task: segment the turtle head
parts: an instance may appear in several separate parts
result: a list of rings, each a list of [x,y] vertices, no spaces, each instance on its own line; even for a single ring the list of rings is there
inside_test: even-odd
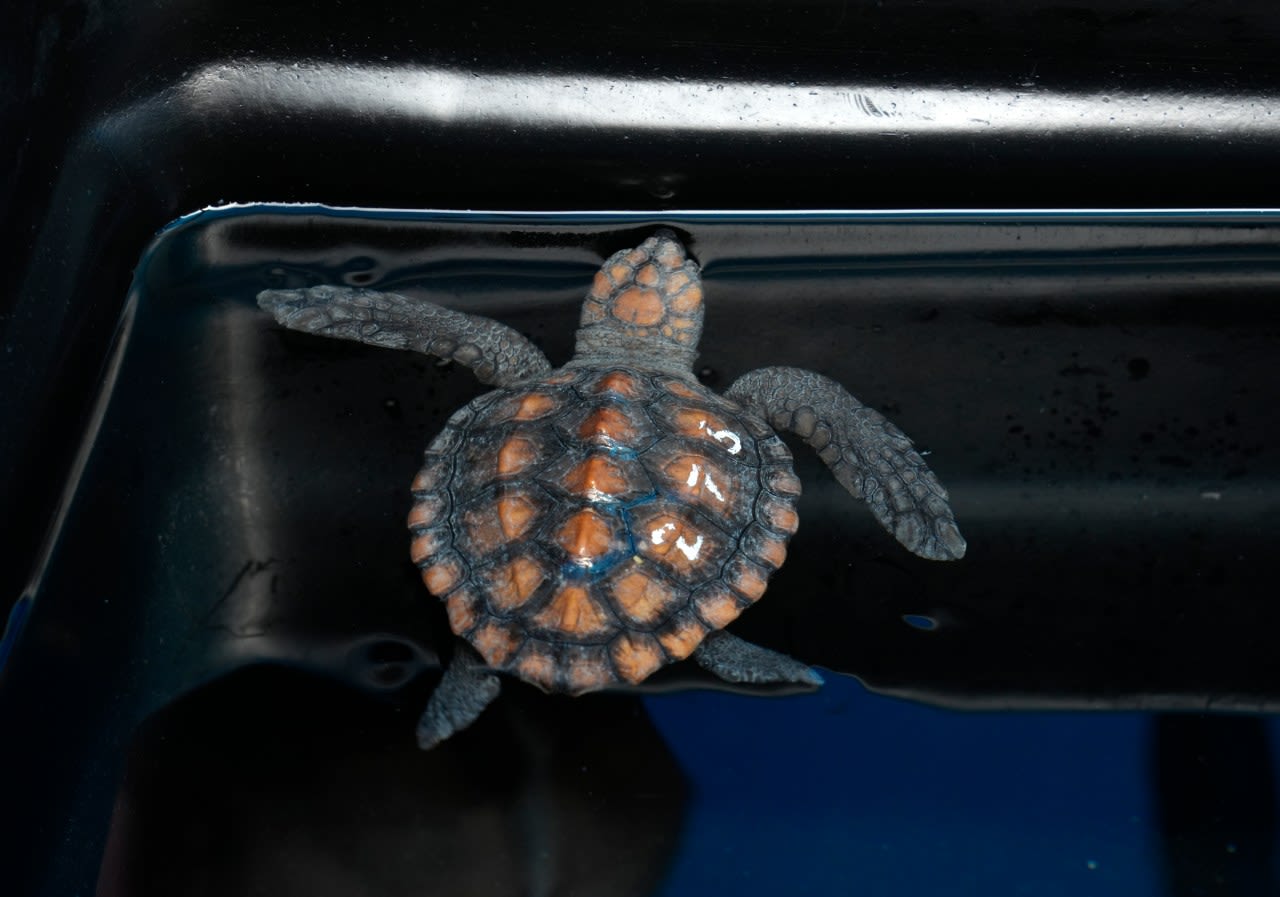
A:
[[[609,258],[597,274],[583,306],[577,337],[575,360],[607,363],[626,362],[684,372],[691,371],[703,322],[702,291],[698,264],[687,258],[683,247],[671,232],[663,229],[634,249],[620,251]]]

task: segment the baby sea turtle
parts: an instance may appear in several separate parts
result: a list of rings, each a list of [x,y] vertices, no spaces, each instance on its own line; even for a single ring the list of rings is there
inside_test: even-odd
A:
[[[699,270],[672,233],[665,230],[609,258],[597,274],[582,309],[574,358],[558,370],[524,337],[503,324],[392,293],[330,286],[262,292],[257,301],[283,325],[297,330],[434,355],[471,367],[482,382],[498,387],[456,412],[426,450],[425,464],[412,483],[411,556],[430,591],[445,601],[452,630],[463,639],[419,723],[418,742],[428,748],[473,722],[500,689],[494,671],[508,672],[549,692],[576,694],[644,680],[662,666],[689,657],[729,682],[822,682],[814,672],[790,657],[741,640],[723,629],[762,595],[798,524],[796,503],[800,490],[789,450],[774,429],[793,431],[811,445],[850,494],[867,502],[879,522],[913,553],[935,560],[960,559],[966,549],[947,502],[947,493],[901,431],[825,376],[796,368],[770,367],[744,374],[721,397],[704,388],[691,371],[704,317]]]

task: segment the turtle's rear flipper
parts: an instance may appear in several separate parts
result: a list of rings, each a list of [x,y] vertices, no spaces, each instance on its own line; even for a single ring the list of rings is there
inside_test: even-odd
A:
[[[738,683],[795,683],[819,686],[823,684],[822,678],[812,669],[787,655],[753,644],[724,631],[717,631],[709,634],[694,652],[693,656],[697,663],[726,681]]]
[[[499,678],[492,673],[468,646],[459,643],[451,663],[446,669],[439,685],[431,696],[417,727],[418,744],[424,750],[432,748],[452,735],[472,724],[500,692]]]

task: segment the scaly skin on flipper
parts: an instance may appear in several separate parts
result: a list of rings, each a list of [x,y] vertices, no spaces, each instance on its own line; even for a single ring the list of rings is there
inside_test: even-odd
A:
[[[458,643],[453,659],[446,669],[439,685],[432,694],[417,726],[417,737],[420,748],[427,750],[446,739],[453,733],[469,726],[497,696],[500,690],[500,682],[468,645]]]
[[[258,304],[289,329],[396,349],[407,349],[454,361],[471,368],[482,383],[508,387],[548,373],[552,366],[540,350],[514,329],[492,320],[453,311],[434,304],[393,293],[333,286],[319,286],[300,290],[265,290],[258,295]]]
[[[724,630],[720,630],[708,634],[692,656],[697,663],[726,681],[740,683],[792,683],[816,686],[824,684],[822,677],[806,665],[786,655],[741,639]]]
[[[812,371],[785,367],[771,367],[749,372],[734,382],[725,394],[776,427],[796,433],[814,448],[846,490],[867,502],[877,520],[909,550],[929,560],[961,559],[967,549],[948,504],[948,493],[911,444],[910,439],[884,416],[861,403],[836,382]]]

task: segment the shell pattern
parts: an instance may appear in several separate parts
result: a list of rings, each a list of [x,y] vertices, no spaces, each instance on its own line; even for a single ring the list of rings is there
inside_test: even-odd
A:
[[[662,666],[689,656],[709,632],[722,628],[764,593],[769,575],[781,565],[798,521],[795,505],[800,489],[788,448],[770,428],[689,379],[624,368],[600,369],[568,366],[539,381],[485,394],[456,413],[426,451],[426,462],[413,483],[411,555],[431,593],[445,600],[452,629],[472,644],[492,668],[507,671],[548,691],[578,694],[617,684],[640,682]]]

